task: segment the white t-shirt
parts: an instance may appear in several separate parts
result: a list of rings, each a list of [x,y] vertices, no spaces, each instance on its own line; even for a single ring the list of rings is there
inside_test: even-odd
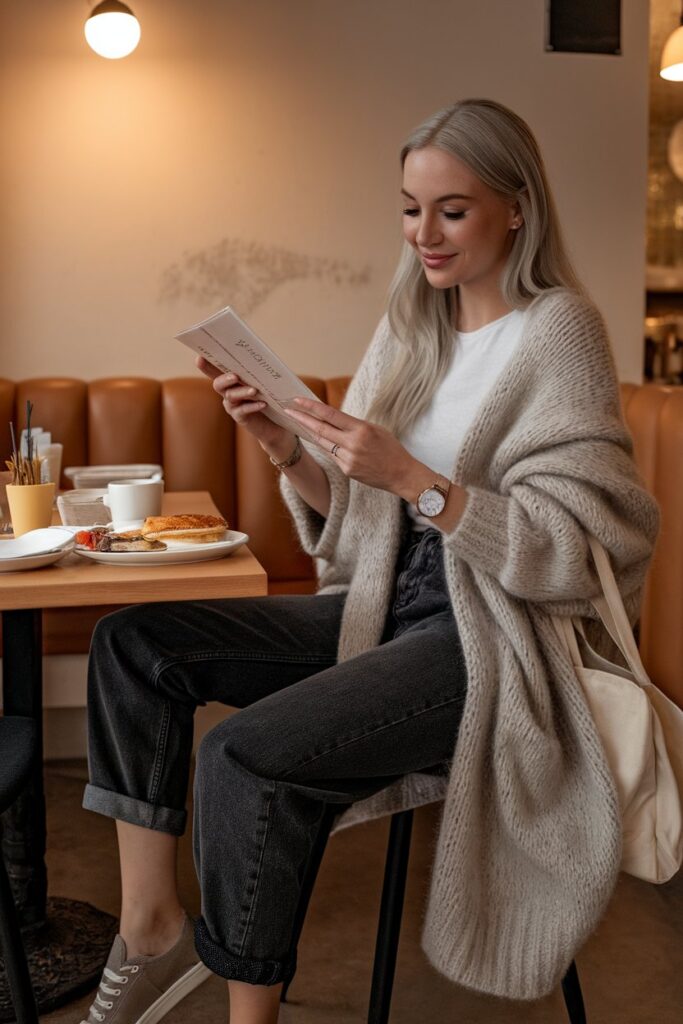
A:
[[[458,452],[478,409],[517,348],[523,333],[525,318],[525,311],[513,311],[475,331],[467,332],[454,332],[452,360],[446,375],[434,394],[431,404],[407,435],[401,437],[401,443],[414,457],[428,466],[438,474],[450,479]],[[416,530],[435,525],[427,518],[419,516],[413,503],[409,503],[406,508]]]

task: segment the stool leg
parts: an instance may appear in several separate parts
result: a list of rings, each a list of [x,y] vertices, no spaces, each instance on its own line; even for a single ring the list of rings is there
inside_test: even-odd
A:
[[[373,969],[367,1024],[388,1024],[404,898],[413,819],[413,811],[409,810],[392,815],[388,846]]]
[[[584,1004],[576,965],[573,960],[562,981],[562,989],[570,1024],[586,1024],[586,1018]]]
[[[38,1024],[38,1016],[35,998],[32,988],[19,925],[19,920],[6,870],[0,856],[0,947],[3,953],[6,974],[16,1016],[16,1024]]]
[[[328,804],[323,814],[320,827],[310,854],[302,883],[292,937],[292,949],[297,948],[309,903],[333,822],[340,811],[339,805]],[[280,1002],[284,1003],[294,975],[282,987]]]

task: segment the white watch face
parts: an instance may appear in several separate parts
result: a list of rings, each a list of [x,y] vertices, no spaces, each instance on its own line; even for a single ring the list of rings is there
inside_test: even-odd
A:
[[[422,492],[418,497],[416,505],[418,511],[422,516],[433,517],[439,515],[444,509],[446,502],[444,494],[434,487],[431,487]]]

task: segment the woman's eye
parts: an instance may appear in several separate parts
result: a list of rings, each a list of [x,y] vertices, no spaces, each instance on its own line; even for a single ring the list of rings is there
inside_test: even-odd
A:
[[[415,208],[404,208],[402,212],[406,216],[416,216],[419,212],[419,210]]]
[[[444,214],[447,219],[456,220],[462,219],[465,215],[465,211],[444,211]]]

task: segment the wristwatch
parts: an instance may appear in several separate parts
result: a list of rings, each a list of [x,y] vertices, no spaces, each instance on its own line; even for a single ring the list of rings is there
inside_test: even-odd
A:
[[[435,517],[442,513],[445,507],[450,487],[450,481],[445,481],[445,478],[441,478],[430,486],[423,490],[418,496],[416,502],[416,507],[419,514],[426,517],[431,518]]]

